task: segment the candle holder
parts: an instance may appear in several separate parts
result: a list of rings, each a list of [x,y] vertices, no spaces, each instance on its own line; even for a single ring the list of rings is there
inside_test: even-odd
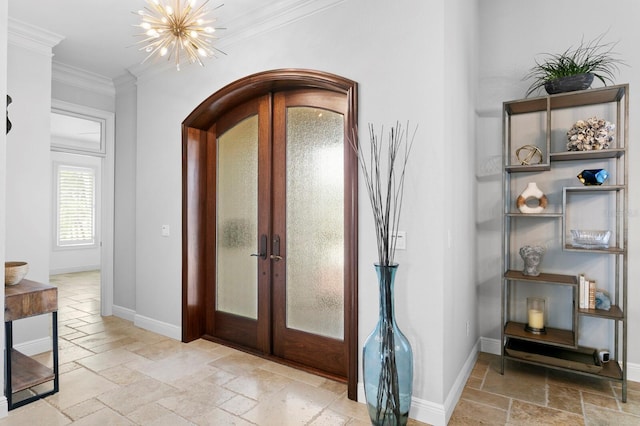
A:
[[[525,331],[535,334],[546,334],[545,323],[545,299],[534,297],[529,297],[527,300],[527,315],[528,321],[525,327]]]

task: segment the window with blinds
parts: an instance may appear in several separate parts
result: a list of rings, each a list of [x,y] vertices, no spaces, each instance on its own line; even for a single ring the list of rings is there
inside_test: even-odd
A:
[[[96,244],[95,227],[95,207],[96,173],[94,168],[58,164],[56,168],[57,203],[57,246],[61,247],[91,245]]]

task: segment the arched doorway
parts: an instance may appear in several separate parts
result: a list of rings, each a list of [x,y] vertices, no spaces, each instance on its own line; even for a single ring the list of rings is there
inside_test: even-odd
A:
[[[357,158],[349,143],[350,136],[355,135],[357,120],[357,86],[355,82],[331,74],[307,70],[287,69],[263,72],[241,79],[221,89],[195,108],[183,124],[183,341],[204,338],[229,344],[251,352],[347,381],[350,399],[356,399],[358,345],[357,337]]]

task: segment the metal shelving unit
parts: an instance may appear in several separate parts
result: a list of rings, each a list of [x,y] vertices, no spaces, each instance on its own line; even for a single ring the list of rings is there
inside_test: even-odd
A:
[[[622,402],[627,399],[627,285],[628,221],[628,84],[506,102],[503,106],[503,238],[501,326],[501,374],[507,359],[622,383]],[[616,134],[613,146],[599,151],[567,152],[562,141],[563,127],[568,118],[589,111],[593,108],[611,111],[610,121],[615,118]],[[546,327],[546,334],[535,334],[525,330],[525,325],[515,312],[527,290],[540,292],[562,287],[570,289],[554,300],[554,309],[560,305],[570,307],[571,318],[561,325]],[[577,222],[590,220],[578,206],[581,197],[605,211],[616,211],[603,220],[611,225],[612,243],[608,248],[587,249],[573,246],[567,234],[574,216]],[[579,305],[579,267],[592,261],[605,262],[608,274],[604,284],[611,297],[611,310],[581,309]],[[545,270],[538,277],[526,276],[518,267],[521,262],[516,252],[527,235],[543,236],[554,243],[553,272]],[[555,201],[542,213],[528,214],[519,212],[515,207],[516,185],[542,179]],[[607,341],[613,341],[609,363],[599,363],[596,348],[580,346],[581,334],[589,334],[589,330],[582,330],[580,324],[586,317],[591,321],[609,321]],[[604,162],[615,170],[603,186],[578,186],[568,178],[568,170],[596,168]],[[526,144],[534,145],[541,152],[539,164],[520,164],[514,153],[517,148]]]

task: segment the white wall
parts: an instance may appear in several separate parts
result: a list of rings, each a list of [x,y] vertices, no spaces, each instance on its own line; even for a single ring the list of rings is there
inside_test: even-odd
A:
[[[49,141],[51,97],[51,48],[61,39],[54,34],[43,32],[10,20],[7,65],[8,70],[7,83],[8,90],[13,99],[11,107],[13,128],[7,136],[6,221],[6,259],[26,261],[30,264],[27,278],[47,284],[49,276],[50,221],[51,213],[50,189],[51,185]],[[50,320],[46,315],[26,319],[15,322],[15,343],[44,341],[48,335]]]
[[[136,231],[136,124],[137,119],[136,110],[137,105],[135,79],[128,74],[116,80],[116,101],[117,115],[115,161],[115,180],[114,267],[114,313],[119,316],[127,318],[136,309]]]
[[[448,408],[452,410],[459,397],[459,392],[464,384],[458,381],[467,380],[459,373],[470,368],[475,360],[474,346],[478,339],[476,276],[475,264],[476,248],[474,243],[476,234],[475,204],[475,110],[477,79],[477,25],[478,1],[458,0],[445,2],[444,80],[445,133],[443,141],[446,150],[444,160],[445,179],[443,183],[445,194],[441,210],[445,220],[446,234],[442,235],[445,273],[443,288],[444,315],[443,320],[443,387]]]
[[[4,274],[6,223],[5,219],[6,215],[6,120],[0,120],[0,269]],[[7,90],[8,24],[8,2],[0,2],[0,99],[6,99]],[[5,417],[8,411],[7,401],[3,391],[0,400],[0,418]],[[5,349],[4,331],[4,327],[0,327],[0,348]],[[4,383],[4,368],[0,368],[0,383]],[[4,300],[5,294],[4,286],[1,286],[0,293],[1,300]]]
[[[228,83],[258,71],[290,67],[318,69],[345,76],[359,82],[359,122],[363,128],[370,122],[388,127],[398,120],[420,125],[408,171],[402,229],[407,230],[407,251],[396,253],[400,266],[396,288],[397,317],[400,327],[412,342],[415,359],[414,396],[421,407],[411,415],[429,416],[427,401],[441,407],[466,354],[444,363],[444,338],[462,319],[451,324],[445,320],[444,286],[450,286],[463,303],[457,309],[466,309],[473,305],[472,246],[473,236],[462,232],[455,236],[458,272],[445,271],[446,226],[473,231],[473,223],[463,210],[469,206],[453,204],[461,212],[448,220],[449,180],[459,170],[447,168],[445,158],[452,151],[467,166],[473,152],[457,148],[469,148],[469,132],[463,129],[472,122],[469,74],[463,69],[459,72],[463,85],[455,94],[462,103],[463,124],[456,147],[446,147],[452,141],[445,131],[458,126],[457,115],[445,117],[445,59],[444,1],[416,2],[407,0],[396,2],[392,7],[382,2],[353,0],[343,2],[320,13],[248,39],[221,46],[229,55],[206,63],[205,68],[191,67],[139,76],[137,97],[136,226],[136,323],[165,328],[179,337],[181,321],[181,121],[204,99]],[[360,204],[360,347],[375,324],[378,310],[376,280],[372,264],[377,259],[372,221],[367,198],[362,196]],[[446,341],[451,350],[469,351],[473,343],[463,329]],[[451,11],[454,28],[470,22],[473,11],[458,20],[462,1]],[[453,186],[463,199],[471,198],[471,189],[462,177]],[[160,234],[161,224],[171,225],[171,237],[163,238]],[[469,65],[468,60],[460,56],[451,61],[453,65]],[[465,40],[454,41],[462,46],[472,35],[465,33]],[[446,374],[448,385],[442,384]]]
[[[604,41],[619,42],[615,49],[629,66],[621,68],[616,83],[630,83],[629,158],[629,249],[628,334],[629,338],[628,361],[636,366],[635,377],[640,377],[640,335],[638,328],[640,321],[640,288],[635,284],[640,278],[640,248],[636,246],[640,239],[640,186],[635,184],[640,177],[640,170],[636,167],[640,162],[640,154],[635,145],[639,120],[640,100],[635,88],[640,86],[640,77],[636,71],[640,65],[640,54],[637,48],[640,31],[636,21],[640,13],[640,4],[630,0],[611,0],[604,9],[601,1],[587,0],[580,3],[545,0],[534,2],[506,0],[485,0],[480,10],[480,44],[478,113],[478,167],[484,174],[478,182],[478,213],[480,229],[478,242],[484,249],[481,254],[479,311],[480,335],[491,340],[500,339],[500,196],[499,163],[495,164],[495,157],[501,154],[501,115],[502,101],[523,98],[530,82],[522,80],[540,52],[559,53],[580,43],[582,35],[587,42],[607,31]],[[576,23],[592,21],[597,10],[597,25],[581,25]]]

